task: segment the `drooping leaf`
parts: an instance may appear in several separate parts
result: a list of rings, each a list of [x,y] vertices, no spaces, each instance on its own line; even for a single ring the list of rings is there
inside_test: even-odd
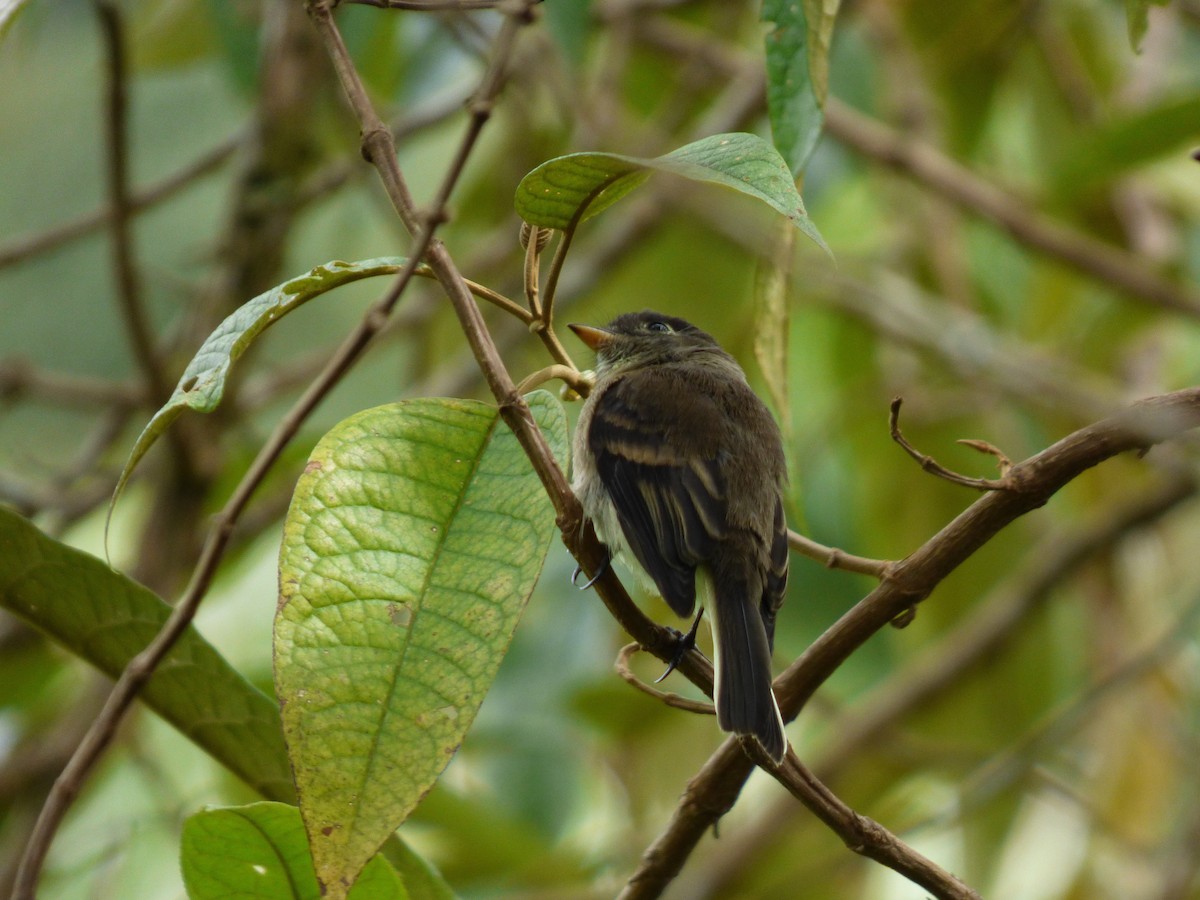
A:
[[[491,405],[466,400],[428,399],[408,401],[364,411],[342,422],[319,442],[297,487],[286,523],[280,563],[280,605],[275,628],[275,681],[302,809],[320,883],[337,897],[384,840],[406,818],[455,753],[491,683],[543,563],[554,528],[553,510],[516,439]],[[529,396],[532,412],[561,460],[567,448],[565,417],[558,400],[543,391]]]
[[[0,604],[112,678],[117,678],[130,660],[152,640],[172,610],[151,591],[115,571],[99,559],[51,539],[13,511],[0,507]],[[287,801],[294,796],[276,703],[238,674],[194,629],[188,628],[140,694],[147,705],[265,797]]]
[[[122,470],[110,504],[110,513],[138,462],[173,421],[187,408],[203,413],[213,411],[220,403],[232,365],[263,331],[293,310],[320,295],[348,283],[370,277],[398,273],[406,262],[400,258],[377,258],[350,263],[336,260],[314,268],[304,275],[290,280],[252,299],[226,318],[202,345],[183,373],[171,397],[155,414],[139,436]]]
[[[184,824],[181,841],[181,867],[189,900],[227,900],[232,897],[254,900],[321,900],[322,895],[316,878],[301,815],[296,807],[282,803],[262,802],[239,807],[208,809],[192,815]],[[382,855],[372,858],[349,893],[350,900],[410,900],[401,878]]]
[[[829,52],[839,0],[764,0],[761,19],[769,26],[764,37],[767,81],[768,114],[775,146],[783,156],[794,176],[799,176],[817,143],[823,124],[823,111],[828,85]]]
[[[770,143],[753,134],[733,133],[711,136],[656,158],[640,158],[608,153],[576,153],[550,160],[526,175],[517,188],[515,206],[522,219],[536,225],[566,231],[604,210],[642,184],[654,172],[664,172],[696,181],[726,186],[763,202],[791,220],[793,224],[828,253],[828,248],[807,214],[786,162]]]

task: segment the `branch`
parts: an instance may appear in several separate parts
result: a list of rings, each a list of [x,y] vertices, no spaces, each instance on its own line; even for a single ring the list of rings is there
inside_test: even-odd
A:
[[[1139,401],[1123,411],[1076,432],[1033,457],[1014,466],[1009,476],[1020,480],[1023,490],[992,492],[978,500],[910,556],[892,566],[886,579],[812,644],[776,681],[776,695],[786,721],[795,718],[820,685],[867,639],[928,596],[941,581],[1012,521],[1046,503],[1053,494],[1086,470],[1122,452],[1145,449],[1200,425],[1200,387]],[[644,853],[642,863],[626,888],[625,898],[656,896],[677,873],[704,833],[731,807],[753,767],[733,739],[727,739],[690,783],[665,832]]]
[[[826,782],[835,782],[864,748],[877,745],[895,725],[913,710],[924,708],[960,684],[976,668],[991,661],[1050,598],[1054,590],[1093,557],[1139,529],[1149,525],[1197,494],[1194,481],[1176,478],[1159,489],[1096,516],[1096,524],[1073,533],[1052,534],[1037,543],[1027,555],[1020,570],[981,601],[970,617],[914,657],[904,669],[888,675],[854,710],[833,720],[828,729],[832,739],[821,747],[814,769]],[[785,833],[796,812],[795,805],[784,797],[758,817],[754,825],[725,841],[703,877],[715,894],[731,893],[737,873],[745,871]]]
[[[464,11],[494,9],[509,0],[340,0],[343,3],[369,6],[382,9],[394,9],[414,11]]]
[[[880,579],[885,578],[893,562],[884,560],[876,560],[849,554],[837,548],[831,548],[818,543],[790,529],[787,532],[789,549],[815,560],[829,568],[869,575]]]
[[[98,406],[119,410],[129,409],[148,401],[143,386],[130,382],[117,382],[39,369],[25,359],[18,357],[0,359],[0,400],[9,401],[25,398],[67,406],[77,406],[93,410]]]
[[[1153,305],[1200,319],[1200,291],[1163,277],[1130,251],[1082,233],[1050,218],[1003,189],[989,183],[929,145],[907,139],[901,133],[862,115],[831,96],[825,107],[825,127],[834,138],[853,149],[912,178],[969,211],[995,222],[1019,241],[1056,258],[1083,273]]]
[[[902,399],[896,396],[890,404],[889,431],[892,439],[904,449],[920,466],[923,470],[951,483],[983,491],[1018,489],[1017,485],[1006,477],[1001,479],[987,479],[968,477],[947,469],[931,457],[920,452],[904,437],[899,427],[899,414],[902,404]],[[989,452],[1008,464],[1008,459],[996,449],[981,442],[972,441],[968,443],[982,452]]]
[[[154,339],[145,311],[140,277],[135,264],[131,223],[133,209],[129,194],[126,83],[126,55],[121,14],[113,0],[94,0],[107,51],[108,76],[106,103],[108,183],[113,243],[113,258],[117,281],[117,294],[134,356],[153,402],[163,402],[170,394],[170,388],[165,379],[154,346]],[[175,449],[180,452],[183,445],[177,441]]]
[[[661,691],[646,684],[632,672],[629,662],[633,655],[643,649],[635,642],[626,645],[622,648],[614,665],[614,669],[621,678],[636,689],[661,702],[668,706],[701,715],[715,715],[716,710],[713,704],[690,700],[672,692]]]
[[[84,237],[108,225],[113,219],[113,207],[109,205],[100,209],[85,213],[39,233],[16,239],[0,247],[0,269],[17,264],[55,249],[76,239]],[[128,195],[128,211],[136,215],[169,199],[198,180],[216,171],[232,157],[244,139],[244,133],[239,133],[227,139],[199,157],[195,161],[150,187]]]
[[[215,520],[185,592],[153,641],[126,666],[96,720],[56,781],[38,817],[18,869],[13,900],[32,900],[46,855],[62,819],[115,734],[119,724],[139,692],[194,617],[216,571],[240,515],[260,483],[309,415],[343,376],[384,324],[427,253],[432,249],[434,230],[447,219],[445,205],[485,120],[491,100],[501,84],[494,71],[489,71],[476,98],[473,120],[437,195],[437,204],[427,217],[419,218],[409,203],[405,218],[415,236],[407,264],[386,296],[371,307],[319,376],[278,425]],[[327,32],[345,52],[326,6],[312,9],[314,21],[319,22],[323,10]],[[497,39],[497,58],[502,66],[511,42],[511,29],[501,31],[508,34],[508,44]],[[478,316],[478,310],[460,276],[458,285]],[[354,71],[348,56],[334,57]],[[382,132],[390,143],[390,133],[381,127]]]
[[[1159,274],[1134,253],[1081,232],[1042,213],[1007,190],[991,184],[931,146],[915,140],[856,111],[831,95],[824,106],[825,128],[839,142],[922,183],[965,210],[995,222],[1019,241],[1059,260],[1101,283],[1112,285],[1149,304],[1200,318],[1200,291]],[[759,57],[729,52],[697,29],[662,17],[648,19],[634,34],[648,45],[675,55],[700,56],[728,78],[756,78],[756,100],[761,110],[765,95],[765,74]]]
[[[272,433],[213,523],[188,586],[154,640],[127,664],[101,711],[58,778],[42,808],[19,867],[13,895],[14,900],[34,900],[36,886],[45,857],[60,823],[116,732],[117,727],[147,681],[193,619],[211,583],[239,517],[259,485],[310,414],[338,382],[385,322],[387,311],[394,305],[411,279],[419,253],[414,253],[408,266],[401,272],[389,293],[368,311],[359,325]],[[420,235],[414,250],[423,250],[433,237],[429,229]]]

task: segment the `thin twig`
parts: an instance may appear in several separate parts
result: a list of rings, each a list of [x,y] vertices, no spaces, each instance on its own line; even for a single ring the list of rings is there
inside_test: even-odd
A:
[[[560,379],[579,395],[585,394],[590,388],[591,382],[582,376],[580,372],[572,367],[555,364],[539,370],[526,377],[516,387],[517,392],[522,395],[526,394],[552,379]]]
[[[790,777],[783,781],[794,796],[840,837],[849,849],[886,866],[941,898],[957,900],[980,900],[980,895],[960,880],[914,850],[877,822],[858,814],[835,795],[801,762],[790,748],[783,767]]]
[[[131,214],[143,212],[171,198],[200,179],[215,172],[232,157],[243,141],[245,132],[243,130],[218,144],[185,167],[150,186],[128,195],[128,209]],[[113,209],[110,204],[101,208],[75,217],[44,231],[14,240],[0,248],[0,269],[17,264],[51,251],[72,241],[86,236],[107,226],[113,218]]]
[[[65,406],[77,406],[94,410],[97,406],[121,409],[130,408],[146,402],[147,396],[143,386],[130,382],[114,382],[40,369],[21,357],[0,358],[0,402],[28,398],[33,400]]]
[[[112,0],[94,0],[107,50],[107,142],[108,181],[114,266],[117,278],[117,294],[133,353],[153,402],[163,402],[171,393],[155,350],[154,339],[146,314],[140,276],[135,263],[131,222],[133,211],[129,193],[126,82],[126,55],[121,12]]]
[[[383,9],[393,9],[415,11],[464,11],[494,9],[508,0],[340,0],[343,5],[363,5]]]
[[[828,547],[806,537],[793,530],[788,529],[788,544],[790,549],[819,562],[828,568],[868,575],[880,579],[885,578],[893,562],[885,560],[878,560],[853,555],[836,548]]]
[[[904,437],[899,427],[899,414],[902,404],[902,399],[898,397],[893,399],[890,406],[889,429],[892,439],[904,449],[920,466],[922,470],[955,484],[982,491],[1015,490],[1015,482],[1006,477],[1000,480],[976,478],[962,475],[946,468],[931,457],[920,452]]]
[[[645,649],[633,641],[622,648],[614,664],[614,669],[621,678],[636,689],[658,700],[668,706],[701,715],[715,715],[715,706],[711,703],[691,700],[673,692],[661,691],[647,684],[636,676],[631,670],[630,661],[633,655]]]
[[[552,230],[531,225],[527,222],[523,222],[520,231],[521,243],[525,250],[523,273],[524,292],[528,307],[535,319],[541,320],[541,306],[539,294],[539,281],[541,252],[552,235]]]

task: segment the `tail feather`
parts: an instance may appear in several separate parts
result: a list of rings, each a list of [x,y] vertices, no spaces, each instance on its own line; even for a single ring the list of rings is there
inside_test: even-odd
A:
[[[706,606],[712,625],[715,653],[715,700],[719,727],[728,732],[753,735],[775,763],[783,761],[787,748],[783,721],[772,690],[771,652],[766,630],[757,605],[761,590],[751,591],[745,582],[726,579],[714,586],[716,595]]]

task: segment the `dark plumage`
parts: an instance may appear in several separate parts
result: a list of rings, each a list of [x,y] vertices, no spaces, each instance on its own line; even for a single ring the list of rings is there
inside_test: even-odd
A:
[[[575,441],[575,488],[601,539],[618,555],[627,550],[676,613],[686,617],[694,611],[698,584],[714,630],[717,720],[724,730],[754,735],[773,759],[781,761],[787,745],[771,686],[771,652],[776,614],[786,589],[789,552],[780,491],[787,474],[780,432],[770,413],[749,386],[737,362],[705,332],[681,319],[645,310],[619,316],[604,329],[570,326],[597,354],[597,383],[581,414]]]

